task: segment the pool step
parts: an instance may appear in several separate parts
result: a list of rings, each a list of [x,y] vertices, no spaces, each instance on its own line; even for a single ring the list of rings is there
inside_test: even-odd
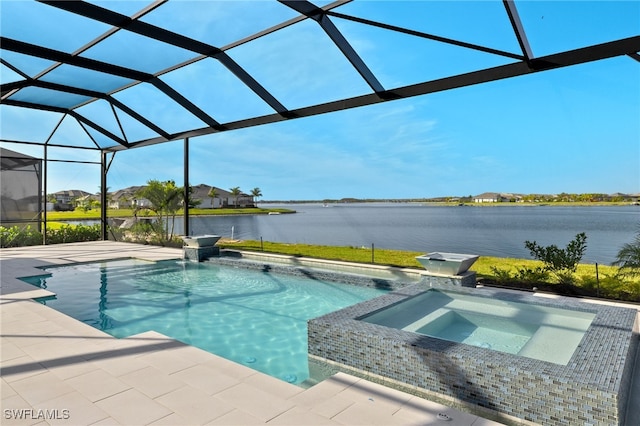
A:
[[[442,308],[436,310],[420,319],[402,328],[402,330],[413,332],[415,332],[433,321],[437,320],[451,311],[447,309]]]
[[[518,353],[518,355],[564,365],[568,363],[576,348],[582,339],[584,332],[570,328],[547,325],[541,325],[531,338]]]
[[[158,264],[153,264],[149,265],[143,265],[112,268],[109,269],[108,278],[119,278],[134,277],[142,275],[157,275],[169,272],[178,272],[182,270],[177,265],[173,264],[162,266]]]

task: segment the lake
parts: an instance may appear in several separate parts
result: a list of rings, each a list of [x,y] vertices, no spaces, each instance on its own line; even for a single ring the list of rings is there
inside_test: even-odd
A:
[[[278,242],[365,247],[385,248],[423,252],[442,251],[500,257],[532,258],[524,245],[525,240],[534,241],[543,246],[554,244],[563,249],[580,232],[587,233],[587,249],[582,262],[608,264],[612,262],[623,244],[632,242],[640,227],[640,206],[581,206],[577,207],[535,206],[446,206],[406,203],[357,203],[353,204],[290,204],[283,205],[260,204],[268,208],[283,207],[296,210],[296,214],[267,215],[191,217],[191,235],[216,234],[227,237]],[[175,233],[183,233],[182,220],[177,218]]]

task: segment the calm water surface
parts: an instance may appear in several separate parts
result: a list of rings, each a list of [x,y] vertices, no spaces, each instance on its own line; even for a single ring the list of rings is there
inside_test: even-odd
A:
[[[296,210],[298,214],[207,217],[190,217],[191,235],[216,234],[226,237],[280,242],[365,247],[387,248],[423,252],[442,251],[502,257],[532,258],[524,245],[525,240],[536,241],[542,245],[554,244],[563,248],[581,232],[587,233],[587,249],[583,262],[607,264],[614,260],[621,246],[632,241],[640,226],[640,206],[581,207],[525,206],[474,207],[470,206],[441,206],[400,203],[367,203],[363,204],[331,204],[326,207],[320,204],[273,205],[265,203],[264,207],[284,207]],[[176,233],[182,233],[182,222],[176,219]]]
[[[167,261],[155,263],[129,259],[125,260],[72,265],[51,268],[46,270],[51,276],[29,277],[26,281],[55,292],[57,297],[42,299],[42,303],[116,337],[126,337],[152,330],[292,383],[303,383],[310,376],[307,352],[307,320],[385,294],[386,290],[354,286],[304,277],[204,263]]]

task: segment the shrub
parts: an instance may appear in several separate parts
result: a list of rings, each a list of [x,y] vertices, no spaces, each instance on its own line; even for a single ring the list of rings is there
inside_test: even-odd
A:
[[[528,267],[522,267],[517,269],[515,273],[513,273],[506,269],[502,269],[492,266],[490,268],[493,274],[492,279],[499,283],[504,284],[514,283],[518,282],[528,284],[532,284],[543,283],[548,279],[549,275],[545,268],[540,266],[532,268]]]
[[[537,283],[544,282],[549,278],[549,273],[544,267],[540,267],[530,268],[523,267],[518,269],[517,274],[515,278],[520,281],[526,283]]]
[[[8,228],[0,225],[0,248],[30,246],[42,244],[43,238],[42,234],[36,230],[34,230],[29,226],[22,228],[15,226]]]
[[[73,226],[69,225],[64,225],[58,229],[51,229],[47,230],[47,244],[54,244],[74,242],[96,241],[101,239],[101,224],[91,225],[92,226],[78,225]]]
[[[534,258],[544,263],[544,268],[549,272],[555,275],[560,283],[568,284],[574,282],[573,274],[575,273],[580,262],[586,250],[586,235],[584,232],[576,235],[575,239],[570,242],[565,249],[561,249],[554,245],[544,247],[539,245],[535,242],[525,241],[525,246]]]
[[[508,283],[512,281],[514,279],[510,271],[505,269],[501,269],[494,266],[491,266],[490,268],[493,274],[493,278],[496,282],[501,283]]]
[[[164,233],[163,225],[158,222],[137,222],[130,228],[124,232],[123,241],[138,243],[161,245],[160,242],[163,239]]]
[[[78,225],[74,226],[70,225],[64,225],[59,229],[47,229],[47,244],[53,244],[73,242],[96,241],[101,239],[101,226],[99,224],[90,226]],[[17,226],[9,228],[0,226],[0,247],[2,248],[41,245],[43,241],[43,235],[29,226],[22,229]]]
[[[602,274],[598,281],[595,276],[587,275],[580,276],[579,283],[580,286],[591,291],[594,295],[604,298],[638,302],[640,299],[640,281],[634,281],[626,280],[618,274]]]

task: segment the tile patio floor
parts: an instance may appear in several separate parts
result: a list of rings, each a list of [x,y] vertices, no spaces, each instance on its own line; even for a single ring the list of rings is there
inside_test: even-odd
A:
[[[1,414],[2,425],[239,425],[494,425],[498,423],[345,374],[340,373],[311,388],[306,390],[151,331],[123,339],[117,339],[32,300],[49,293],[20,281],[17,277],[37,274],[33,267],[129,257],[155,261],[182,257],[182,250],[105,241],[0,250]],[[449,415],[449,422],[438,419],[438,413]]]

